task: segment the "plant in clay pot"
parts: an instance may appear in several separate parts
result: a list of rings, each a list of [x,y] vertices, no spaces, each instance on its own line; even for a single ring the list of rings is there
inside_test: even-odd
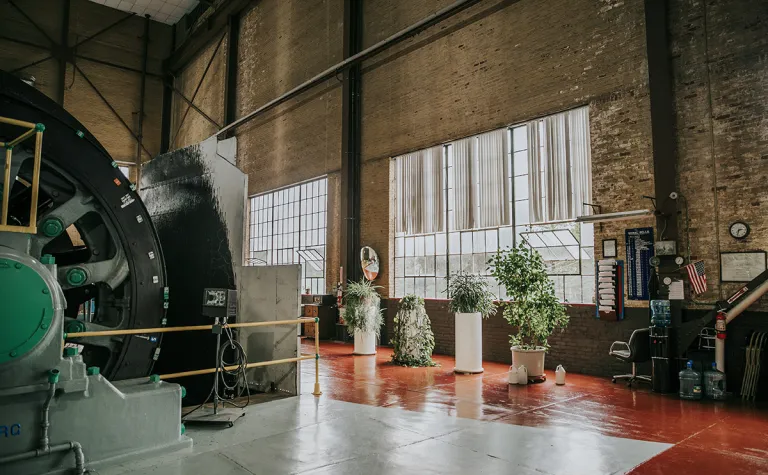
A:
[[[488,263],[492,274],[505,289],[510,300],[504,304],[503,316],[510,325],[517,328],[517,332],[510,336],[513,365],[525,364],[530,378],[543,375],[545,354],[548,347],[548,338],[557,329],[564,329],[569,321],[565,306],[559,302],[555,294],[553,281],[549,278],[540,254],[523,242],[516,247],[498,252],[490,258]]]

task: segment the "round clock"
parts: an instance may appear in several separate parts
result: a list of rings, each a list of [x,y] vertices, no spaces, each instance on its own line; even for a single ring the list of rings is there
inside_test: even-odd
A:
[[[750,227],[746,223],[741,221],[737,221],[730,225],[729,231],[732,237],[736,239],[744,239],[749,235],[750,231]]]

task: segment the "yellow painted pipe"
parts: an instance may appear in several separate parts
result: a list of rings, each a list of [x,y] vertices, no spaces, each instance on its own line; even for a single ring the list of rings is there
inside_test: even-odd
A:
[[[34,128],[27,131],[23,134],[15,139],[6,144],[12,147],[13,147],[35,134],[36,130]]]
[[[6,149],[6,155],[4,173],[4,183],[2,201],[2,212],[0,224],[7,226],[9,200],[9,196],[11,185],[10,179],[12,154],[12,149]]]
[[[315,322],[315,348],[316,352],[315,357],[315,380],[314,389],[312,393],[315,397],[319,397],[322,393],[320,389],[319,378],[319,318]]]
[[[315,359],[316,355],[303,355],[299,357],[259,362],[250,363],[245,366],[246,369],[294,362],[311,359]],[[160,375],[159,377],[164,380],[184,377],[215,373],[218,369],[214,368],[206,368],[208,369],[194,370]],[[222,370],[231,371],[241,367],[238,365],[232,365],[222,368]]]
[[[28,122],[4,117],[0,117],[0,123],[4,123],[12,125],[16,125],[22,127],[30,128],[34,129],[36,125],[36,124]]]
[[[31,188],[31,199],[30,212],[29,227],[33,229],[32,234],[37,234],[37,212],[39,192],[40,171],[41,165],[42,147],[43,131],[36,131],[35,149],[34,156],[33,176]]]
[[[130,335],[137,334],[147,334],[177,332],[190,331],[212,330],[213,325],[199,325],[195,326],[161,327],[155,328],[133,329],[110,330],[100,331],[90,331],[66,334],[66,339],[76,339],[89,337],[110,336]],[[255,322],[250,322],[227,324],[226,326],[230,328],[240,328],[264,326],[296,324],[315,321],[311,318],[302,318],[300,319],[275,321]]]

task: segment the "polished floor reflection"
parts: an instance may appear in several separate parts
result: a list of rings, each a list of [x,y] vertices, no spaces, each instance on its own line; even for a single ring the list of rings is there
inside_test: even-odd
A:
[[[381,348],[377,356],[352,357],[352,346],[328,343],[321,346],[321,398],[311,396],[314,379],[314,362],[302,365],[302,396],[249,406],[246,417],[229,430],[190,429],[188,433],[194,440],[194,451],[100,470],[99,475],[151,475],[353,474],[607,474],[620,473],[649,474],[768,473],[768,410],[733,402],[726,403],[689,402],[640,390],[631,390],[601,378],[569,374],[566,386],[555,386],[551,380],[539,385],[508,386],[506,364],[484,363],[485,373],[477,375],[454,375],[452,358],[437,356],[438,368],[403,368],[389,364],[391,349]]]

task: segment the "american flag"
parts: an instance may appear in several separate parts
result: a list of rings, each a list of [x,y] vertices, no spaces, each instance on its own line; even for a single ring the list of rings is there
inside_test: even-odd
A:
[[[687,271],[691,286],[693,292],[697,295],[704,293],[707,289],[707,283],[704,264],[704,260],[699,260],[684,267]]]

